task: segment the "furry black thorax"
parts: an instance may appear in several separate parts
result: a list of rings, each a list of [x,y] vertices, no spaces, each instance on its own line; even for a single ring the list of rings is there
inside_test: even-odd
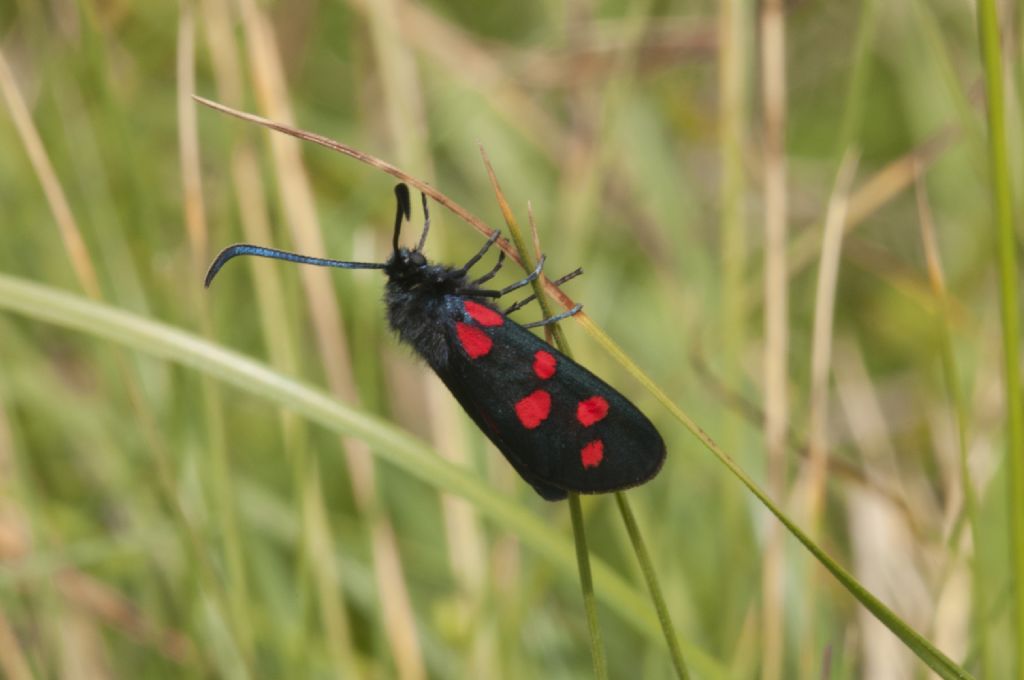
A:
[[[388,277],[384,296],[389,324],[400,340],[409,345],[435,370],[445,367],[448,360],[448,344],[445,338],[446,320],[459,315],[458,298],[464,296],[465,291],[475,289],[463,269],[429,262],[419,250],[400,248],[388,260],[384,270]]]

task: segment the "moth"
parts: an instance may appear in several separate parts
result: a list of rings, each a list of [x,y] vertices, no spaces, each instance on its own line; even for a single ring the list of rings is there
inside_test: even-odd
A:
[[[667,455],[663,439],[648,418],[621,393],[528,330],[575,314],[581,306],[533,323],[519,324],[507,315],[534,299],[532,294],[501,311],[494,303],[539,277],[545,257],[527,277],[500,289],[484,287],[501,269],[505,255],[501,251],[493,268],[474,280],[469,273],[497,241],[497,231],[462,267],[430,262],[422,253],[431,223],[426,196],[422,197],[424,224],[417,246],[410,248],[398,245],[403,222],[411,219],[410,195],[405,183],[395,186],[397,205],[391,255],[384,263],[356,262],[319,258],[252,244],[238,244],[227,247],[213,261],[204,280],[207,288],[227,261],[244,254],[298,263],[346,269],[382,269],[387,277],[384,298],[388,321],[399,340],[412,348],[439,377],[473,421],[540,496],[551,501],[565,499],[569,492],[593,494],[623,490],[646,482],[658,473]],[[581,273],[579,269],[559,282]]]

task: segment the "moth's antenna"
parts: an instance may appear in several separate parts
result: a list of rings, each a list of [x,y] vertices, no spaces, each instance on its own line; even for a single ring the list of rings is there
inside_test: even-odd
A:
[[[430,226],[430,216],[428,204],[428,199],[425,193],[421,193],[422,206],[424,215],[424,224],[420,239],[416,249],[418,251],[422,251],[425,243]]]
[[[386,267],[386,263],[373,263],[353,262],[313,257],[271,248],[249,244],[236,244],[226,248],[219,253],[211,265],[206,275],[204,285],[209,287],[213,279],[220,270],[228,261],[237,256],[248,255],[283,260],[296,263],[347,269],[382,269]]]
[[[410,219],[411,213],[411,209],[410,196],[408,188],[404,183],[400,183],[395,186],[395,192],[397,205],[393,239],[393,252],[399,251],[399,238],[403,216],[406,220]]]

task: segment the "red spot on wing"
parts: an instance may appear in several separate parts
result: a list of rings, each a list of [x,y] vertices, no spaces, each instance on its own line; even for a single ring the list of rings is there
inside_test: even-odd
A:
[[[489,336],[480,329],[461,322],[456,322],[456,331],[460,342],[471,358],[475,359],[484,356],[489,353],[494,343]]]
[[[605,418],[608,412],[609,408],[608,402],[602,397],[598,396],[593,396],[583,401],[579,402],[577,409],[577,419],[584,427],[588,427],[596,423]]]
[[[556,358],[551,354],[543,350],[540,350],[535,353],[533,368],[536,375],[542,379],[549,379],[555,374],[556,368]]]
[[[549,416],[551,404],[551,396],[546,390],[537,390],[516,403],[514,408],[517,416],[522,425],[527,429],[533,429],[539,426]]]
[[[581,450],[581,461],[584,468],[590,468],[597,467],[603,461],[603,442],[600,440],[594,440],[585,445]]]
[[[500,313],[488,307],[466,299],[464,306],[466,311],[474,321],[485,327],[500,326],[504,323],[504,319]]]

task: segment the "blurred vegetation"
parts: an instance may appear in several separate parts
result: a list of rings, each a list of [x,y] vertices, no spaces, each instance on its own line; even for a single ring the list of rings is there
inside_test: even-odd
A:
[[[386,330],[379,272],[322,272],[263,261],[230,265],[209,292],[201,288],[204,269],[219,247],[242,240],[343,259],[382,260],[390,248],[393,179],[364,164],[202,108],[193,93],[343,141],[421,177],[496,228],[503,222],[477,148],[482,143],[522,224],[530,202],[551,276],[585,267],[565,291],[832,556],[915,630],[978,678],[1008,678],[1019,672],[1009,516],[1004,371],[983,71],[973,7],[963,2],[845,3],[496,2],[182,0],[178,3],[7,0],[0,6],[0,202],[3,206],[0,314],[0,675],[13,678],[196,677],[587,677],[593,672],[566,506],[541,501],[463,415],[445,389]],[[859,605],[631,374],[576,324],[563,323],[577,358],[628,395],[658,424],[671,454],[659,477],[629,494],[693,675],[703,678],[912,678],[929,672],[910,650]],[[625,529],[610,496],[582,499],[610,677],[670,677],[673,669]],[[1008,2],[1001,17],[1009,149],[1021,147],[1021,11]],[[477,250],[483,237],[437,205],[427,253],[442,262],[459,262]],[[785,81],[774,80],[759,10],[784,12]],[[1022,153],[1008,154],[1018,216]],[[765,224],[784,225],[782,248],[765,247]]]

